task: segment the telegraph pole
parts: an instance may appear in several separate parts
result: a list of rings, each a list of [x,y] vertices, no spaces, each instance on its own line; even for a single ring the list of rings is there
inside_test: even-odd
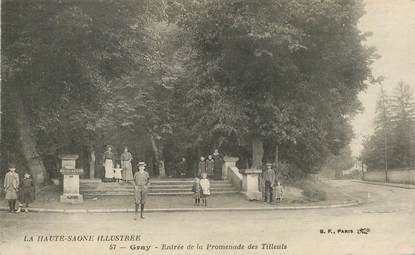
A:
[[[384,153],[385,171],[385,181],[387,184],[388,180],[388,148],[387,129],[388,124],[386,112],[385,97],[383,86],[383,83],[381,86],[382,103],[383,113],[383,119],[384,137]]]

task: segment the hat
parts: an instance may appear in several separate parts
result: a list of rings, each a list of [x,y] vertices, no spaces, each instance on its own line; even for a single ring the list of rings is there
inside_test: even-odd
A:
[[[14,163],[9,163],[9,168],[16,168],[16,164]]]
[[[29,178],[30,176],[30,174],[29,173],[25,173],[24,176],[25,178]]]
[[[144,162],[138,162],[137,166],[146,166],[146,163]]]
[[[266,166],[271,166],[271,168],[273,164],[271,163],[266,163]]]

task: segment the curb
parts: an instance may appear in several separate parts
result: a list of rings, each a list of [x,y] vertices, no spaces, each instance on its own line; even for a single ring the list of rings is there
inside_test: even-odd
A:
[[[302,206],[283,206],[279,207],[275,206],[271,207],[253,207],[219,208],[170,208],[146,209],[145,212],[148,213],[163,213],[186,212],[221,212],[244,211],[263,211],[286,210],[297,210],[318,209],[322,209],[339,208],[357,206],[363,203],[360,201],[354,201],[348,202],[344,201],[346,202],[336,204],[326,205]],[[135,210],[131,208],[109,209],[57,209],[35,208],[29,208],[29,212],[48,213],[68,213],[66,214],[79,213],[83,214],[86,213],[123,213],[134,212]],[[0,211],[8,211],[8,207],[0,207]]]
[[[389,183],[379,182],[375,182],[359,180],[351,180],[354,182],[368,184],[382,186],[392,187],[396,188],[411,189],[415,189],[415,185],[407,184]]]

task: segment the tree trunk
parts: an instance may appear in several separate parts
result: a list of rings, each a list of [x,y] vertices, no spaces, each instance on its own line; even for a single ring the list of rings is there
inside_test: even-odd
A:
[[[16,108],[16,126],[18,133],[19,138],[18,142],[23,156],[32,175],[35,185],[38,186],[42,184],[46,181],[47,177],[47,172],[41,158],[37,152],[35,140],[33,136],[30,124],[29,119],[24,109],[22,100],[16,92],[11,92],[11,100],[14,104]]]
[[[252,164],[251,168],[262,169],[262,161],[264,153],[263,144],[262,140],[259,138],[253,138],[252,141]]]
[[[279,144],[276,144],[275,147],[275,166],[277,170],[279,166]]]
[[[95,177],[95,164],[96,162],[95,151],[91,146],[90,150],[90,154],[89,171],[89,177],[90,179],[94,179]]]
[[[150,135],[151,142],[154,154],[155,154],[155,160],[156,160],[159,173],[160,178],[161,177],[165,177],[166,175],[164,163],[164,159],[162,153],[162,148],[159,148],[162,146],[157,146],[156,140],[153,135]]]

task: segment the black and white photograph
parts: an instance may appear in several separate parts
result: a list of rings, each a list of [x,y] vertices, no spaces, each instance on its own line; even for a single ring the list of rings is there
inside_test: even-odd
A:
[[[80,254],[213,255],[415,255],[415,0],[1,0],[0,151],[0,255],[76,255]]]

